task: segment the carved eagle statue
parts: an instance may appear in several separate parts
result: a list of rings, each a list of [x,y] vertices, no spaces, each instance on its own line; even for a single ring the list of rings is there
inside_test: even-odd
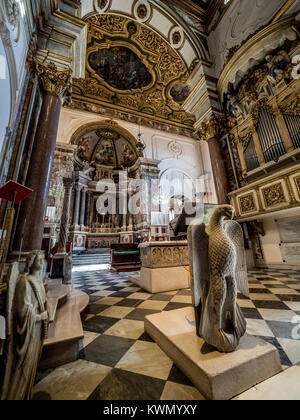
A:
[[[241,337],[246,333],[246,322],[237,302],[237,289],[243,294],[249,296],[247,269],[243,232],[239,223],[233,220],[234,214],[234,207],[227,205],[216,208],[208,226],[196,219],[189,225],[188,236],[190,255],[191,279],[195,310],[197,334],[201,337],[210,345],[225,353],[233,352],[239,344]]]

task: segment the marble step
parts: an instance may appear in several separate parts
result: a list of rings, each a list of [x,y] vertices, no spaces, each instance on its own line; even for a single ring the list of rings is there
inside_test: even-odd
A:
[[[87,294],[75,289],[71,286],[68,286],[69,290],[66,303],[64,305],[57,309],[55,319],[53,323],[49,325],[48,338],[44,341],[43,350],[40,366],[42,370],[56,367],[78,360],[80,340],[84,338],[81,316],[89,303],[89,298]]]
[[[58,309],[57,308],[55,320],[49,329],[48,338],[44,342],[44,347],[57,344],[62,341],[74,340],[83,338],[83,331],[81,319],[81,314],[88,305],[89,303],[89,298],[87,294],[75,289],[71,286],[66,286],[68,289],[68,294],[66,303]]]
[[[49,323],[53,323],[55,319],[57,309],[64,305],[66,303],[69,292],[69,286],[64,285],[60,284],[49,284],[48,282],[47,289],[47,295],[49,311]]]

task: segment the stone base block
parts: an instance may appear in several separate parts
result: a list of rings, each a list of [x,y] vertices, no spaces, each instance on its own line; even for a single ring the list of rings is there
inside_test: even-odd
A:
[[[190,288],[189,272],[187,268],[182,266],[177,267],[161,268],[154,269],[142,267],[140,275],[135,275],[129,276],[129,281],[130,281],[147,291],[151,293],[159,293],[183,289]]]
[[[249,335],[243,337],[236,352],[228,354],[219,353],[196,335],[194,309],[190,307],[179,310],[164,312],[145,317],[145,330],[156,342],[161,348],[188,377],[204,397],[210,400],[229,400],[258,384],[274,376],[282,371],[279,354],[275,347],[264,341]]]

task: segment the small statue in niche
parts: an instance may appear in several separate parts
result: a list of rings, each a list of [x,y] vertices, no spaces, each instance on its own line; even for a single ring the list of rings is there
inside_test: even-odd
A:
[[[233,220],[234,210],[232,206],[224,205],[215,210],[208,226],[195,220],[188,229],[188,237],[190,253],[192,286],[195,311],[197,334],[204,339],[206,343],[214,347],[221,352],[228,353],[235,351],[246,331],[246,322],[237,302],[237,292],[238,288],[244,295],[249,296],[247,269],[243,233],[241,226]]]
[[[284,79],[285,71],[287,66],[290,62],[290,58],[288,54],[283,50],[280,50],[276,55],[272,56],[273,55],[268,55],[265,57],[266,63],[265,65],[267,69],[268,75],[268,79],[272,85],[276,85],[277,84]]]
[[[23,274],[18,275],[18,271],[17,264],[13,266],[14,274],[10,276],[7,311],[8,327],[8,344],[7,342],[5,373],[2,389],[1,400],[30,400],[32,396],[32,391],[36,373],[42,352],[43,340],[47,337],[49,317],[48,307],[45,289],[41,273],[43,266],[44,258],[42,253],[36,252],[29,255],[27,262],[26,268]]]
[[[237,118],[243,115],[242,105],[239,102],[237,97],[230,93],[228,93],[227,96],[227,109],[230,114],[231,115],[236,118]]]
[[[243,111],[241,103],[240,104],[239,99],[237,96],[234,91],[234,87],[232,83],[229,83],[228,88],[228,93],[224,95],[224,98],[225,106],[227,110],[231,117],[233,117],[237,119],[239,116],[243,115]]]

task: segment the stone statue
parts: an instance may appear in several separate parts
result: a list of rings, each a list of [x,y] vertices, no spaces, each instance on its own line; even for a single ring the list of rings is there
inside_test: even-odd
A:
[[[234,95],[230,93],[228,93],[227,96],[227,104],[226,104],[228,112],[234,117],[237,118],[242,115],[243,115],[243,112],[241,104],[239,102],[238,98]]]
[[[8,335],[7,339],[6,358],[4,378],[1,396],[1,400],[30,400],[32,395],[32,390],[42,350],[43,341],[47,336],[49,315],[46,294],[41,273],[44,259],[43,254],[38,252],[30,254],[27,260],[27,265],[24,274],[19,275],[18,268],[18,264],[14,264],[12,275],[10,274],[7,310]]]
[[[234,211],[233,206],[225,205],[215,209],[208,227],[196,220],[191,224],[188,230],[188,238],[190,250],[190,259],[192,286],[195,309],[197,334],[201,337],[210,345],[225,353],[233,352],[237,347],[241,338],[246,333],[246,322],[237,302],[237,292],[238,288],[245,295],[249,296],[247,269],[242,227],[237,222],[233,221]]]
[[[284,50],[280,50],[277,54],[273,56],[271,55],[267,55],[265,59],[266,61],[266,66],[268,74],[268,79],[271,83],[271,84],[275,85],[285,78],[284,77],[284,76],[287,65],[291,61],[289,56]]]

